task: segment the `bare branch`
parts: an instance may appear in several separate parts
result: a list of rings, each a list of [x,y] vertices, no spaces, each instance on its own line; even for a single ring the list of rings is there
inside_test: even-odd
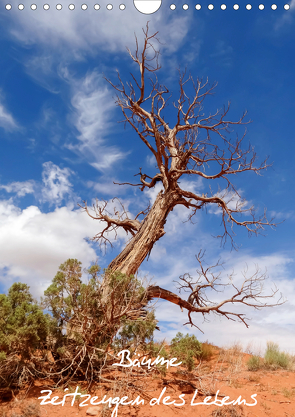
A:
[[[95,235],[92,240],[100,243],[100,246],[104,245],[106,249],[106,244],[110,244],[112,247],[112,243],[108,236],[113,233],[115,238],[117,237],[117,232],[119,228],[123,228],[127,234],[129,233],[134,237],[140,228],[141,222],[136,219],[130,219],[126,210],[123,204],[117,199],[121,207],[121,212],[114,206],[114,214],[118,218],[112,218],[107,210],[108,202],[103,200],[100,204],[97,199],[95,204],[93,204],[93,208],[94,215],[90,213],[88,206],[86,201],[83,200],[84,206],[78,204],[92,219],[101,221],[107,223],[103,230]],[[111,201],[114,202],[115,198]]]
[[[161,298],[180,306],[188,311],[189,324],[197,327],[193,322],[191,315],[193,313],[201,313],[204,318],[210,313],[225,317],[230,320],[243,322],[249,328],[245,314],[232,311],[223,310],[224,305],[243,305],[257,309],[281,305],[285,302],[281,295],[275,303],[268,303],[267,299],[273,299],[278,292],[276,287],[268,294],[264,294],[264,284],[267,277],[266,273],[261,273],[258,267],[250,277],[247,277],[247,270],[243,272],[244,279],[239,287],[234,284],[233,279],[233,273],[228,276],[227,282],[221,282],[221,272],[215,274],[213,270],[223,268],[223,264],[219,260],[215,265],[204,268],[202,261],[204,253],[200,252],[196,257],[201,269],[197,271],[198,277],[195,279],[188,274],[181,276],[178,285],[179,292],[184,291],[190,293],[187,301],[172,292],[156,286],[150,286],[148,289],[148,299],[157,298]],[[226,288],[233,289],[233,294],[228,298],[218,302],[210,300],[208,296],[208,292],[219,293],[223,293]]]

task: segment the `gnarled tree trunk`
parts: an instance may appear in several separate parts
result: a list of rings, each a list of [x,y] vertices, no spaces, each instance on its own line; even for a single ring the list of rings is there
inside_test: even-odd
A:
[[[128,275],[136,273],[144,260],[151,251],[155,243],[165,234],[164,227],[168,215],[179,199],[177,191],[168,190],[168,191],[159,193],[150,211],[141,224],[139,230],[126,246],[122,252],[110,263],[108,269],[114,272],[119,271]]]
[[[276,226],[264,214],[256,219],[253,207],[246,207],[238,191],[231,181],[232,176],[249,170],[257,174],[268,167],[267,159],[255,167],[256,155],[252,147],[241,148],[245,134],[234,141],[227,137],[231,126],[244,124],[245,112],[238,121],[227,120],[229,106],[206,116],[203,112],[203,102],[207,96],[211,94],[215,87],[198,79],[195,82],[191,76],[185,79],[185,73],[180,75],[179,85],[180,91],[178,101],[174,103],[176,122],[172,128],[164,117],[170,93],[165,86],[159,84],[157,77],[152,75],[160,69],[158,62],[159,51],[154,48],[156,34],[149,36],[147,26],[144,35],[144,46],[140,54],[137,41],[135,55],[128,50],[132,60],[138,65],[140,80],[132,75],[133,82],[124,83],[118,73],[118,86],[107,80],[118,93],[116,103],[121,109],[124,117],[154,157],[157,165],[158,172],[153,178],[140,171],[140,184],[122,183],[140,187],[142,192],[145,188],[153,188],[158,181],[162,182],[164,190],[160,192],[148,213],[140,212],[134,219],[130,219],[123,205],[121,213],[115,209],[113,218],[107,210],[107,202],[94,206],[95,216],[90,213],[85,201],[83,207],[89,216],[104,223],[105,227],[92,239],[104,244],[110,243],[109,235],[121,228],[133,236],[123,250],[109,265],[108,269],[113,272],[121,272],[127,275],[135,274],[152,249],[154,245],[165,233],[164,228],[167,217],[176,205],[180,204],[189,209],[189,220],[201,209],[213,205],[217,206],[221,212],[223,231],[221,237],[225,240],[228,236],[234,246],[232,225],[242,226],[251,234],[257,234],[267,226]],[[229,304],[243,304],[257,308],[273,306],[264,301],[277,293],[276,289],[269,295],[262,295],[264,274],[260,275],[258,269],[251,277],[246,278],[239,290],[231,281],[226,284],[219,283],[219,275],[214,275],[211,271],[217,264],[208,268],[203,268],[200,253],[197,258],[201,268],[195,280],[188,273],[180,277],[181,283],[180,287],[190,293],[187,301],[168,290],[155,286],[148,286],[146,299],[161,298],[178,305],[188,311],[189,323],[193,325],[190,314],[194,311],[204,315],[213,312],[233,320],[237,319],[247,325],[243,314],[222,310],[223,306]],[[209,182],[208,192],[201,194],[182,189],[179,182],[181,177],[191,175]],[[205,293],[213,290],[220,292],[220,286],[224,288],[232,284],[233,295],[218,303],[211,301]],[[211,191],[210,182],[220,179],[227,185],[216,194]],[[103,285],[104,299],[107,304],[110,291],[107,274]],[[149,88],[146,84],[146,73],[151,74]],[[251,216],[245,219],[237,219],[240,214]],[[145,217],[142,222],[137,219],[142,213]],[[190,83],[192,93],[186,89]],[[150,58],[150,51],[155,55]]]

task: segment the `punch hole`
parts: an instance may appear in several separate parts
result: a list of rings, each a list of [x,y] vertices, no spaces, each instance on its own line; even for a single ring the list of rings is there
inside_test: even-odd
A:
[[[134,5],[136,9],[140,12],[144,14],[152,14],[156,12],[161,6],[162,2],[162,0],[133,0]]]
[[[239,5],[238,4],[234,4],[233,8],[234,10],[238,10],[239,9]]]
[[[251,10],[252,9],[252,5],[251,4],[247,4],[246,7],[247,10]]]
[[[224,4],[223,4],[220,6],[221,10],[226,10],[227,6]]]
[[[23,4],[19,4],[18,7],[19,10],[23,10],[25,6]]]
[[[94,7],[95,10],[99,10],[100,9],[100,5],[99,4],[95,4]]]
[[[82,10],[87,10],[88,7],[87,4],[82,4],[81,7]]]
[[[74,10],[75,9],[75,5],[73,4],[71,4],[68,6],[69,10]]]
[[[56,7],[57,10],[62,10],[62,5],[61,4],[57,4]]]
[[[195,8],[197,9],[195,10],[200,10],[201,9],[201,5],[200,4],[196,4]]]
[[[35,4],[33,4],[29,7],[31,7],[31,10],[36,10],[37,9],[37,5]]]
[[[111,4],[109,4],[106,6],[107,10],[112,10],[113,9],[113,5]]]
[[[50,8],[51,7],[47,4],[44,4],[43,7],[44,10],[49,10]]]
[[[272,10],[276,10],[277,9],[277,5],[276,4],[272,4],[271,7]]]
[[[289,10],[290,9],[290,5],[289,4],[285,4],[284,7],[285,10]]]
[[[183,5],[183,10],[188,10],[189,8],[190,7],[186,4]]]
[[[12,7],[11,4],[6,4],[5,7],[6,10],[11,10]]]
[[[125,4],[120,4],[119,7],[120,10],[125,10],[126,7]]]
[[[213,10],[214,9],[214,5],[213,4],[209,4],[208,7],[209,10]]]
[[[262,10],[266,7],[262,4],[259,4],[258,8],[260,9],[258,10]]]
[[[170,7],[171,10],[175,10],[176,9],[176,5],[175,4],[171,4]]]

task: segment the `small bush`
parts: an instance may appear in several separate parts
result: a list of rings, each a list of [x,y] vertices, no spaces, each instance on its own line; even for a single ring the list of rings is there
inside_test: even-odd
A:
[[[230,353],[235,356],[241,355],[243,351],[242,344],[241,346],[240,342],[235,342],[229,349]]]
[[[264,362],[266,367],[269,368],[278,368],[280,367],[286,369],[288,368],[290,364],[290,360],[288,355],[284,352],[280,352],[278,344],[272,342],[268,342],[267,344],[267,348],[264,357]]]
[[[209,361],[212,357],[213,356],[215,351],[214,352],[214,347],[209,343],[207,342],[205,342],[201,344],[201,350],[200,359],[207,361]]]
[[[262,366],[262,362],[260,357],[256,355],[253,355],[247,362],[247,366],[249,371],[255,371],[259,370]]]
[[[178,332],[175,338],[171,342],[170,351],[171,355],[175,356],[180,361],[185,365],[188,371],[192,371],[194,367],[195,358],[196,359],[200,358],[202,351],[201,344],[194,335],[190,336],[188,334],[184,337],[182,333]]]

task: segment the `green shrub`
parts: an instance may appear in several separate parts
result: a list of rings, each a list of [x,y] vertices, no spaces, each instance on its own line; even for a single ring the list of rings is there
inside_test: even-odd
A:
[[[190,336],[188,333],[185,337],[181,332],[178,332],[175,338],[172,339],[170,347],[170,352],[171,356],[174,356],[185,365],[188,371],[192,371],[194,369],[194,365],[195,359],[198,359],[201,355],[202,351],[201,344],[194,335]]]
[[[4,354],[7,355],[16,351],[24,359],[29,359],[33,351],[41,348],[45,344],[48,333],[50,318],[46,315],[44,315],[42,310],[34,300],[29,291],[29,286],[21,283],[14,283],[10,288],[7,295],[0,293],[0,354],[1,360],[5,359]]]
[[[0,388],[17,388],[31,381],[37,376],[43,375],[42,373],[45,353],[47,349],[47,339],[51,323],[51,317],[43,312],[30,293],[27,284],[15,283],[10,288],[7,294],[0,294],[0,373],[1,377],[0,382]]]
[[[151,340],[156,326],[154,311],[141,311],[142,315],[136,316],[135,312],[139,311],[146,293],[142,283],[132,275],[128,276],[119,272],[112,273],[106,270],[102,273],[98,265],[93,265],[87,270],[89,277],[87,284],[82,282],[82,270],[81,263],[76,259],[69,259],[61,265],[51,284],[44,293],[45,297],[43,301],[45,307],[49,309],[57,323],[58,331],[55,338],[60,352],[62,346],[66,348],[70,345],[84,346],[102,349],[112,343],[112,347],[117,351],[131,346],[135,348]],[[106,291],[106,281],[108,285],[108,291]]]
[[[249,371],[255,371],[259,370],[262,366],[262,362],[260,357],[256,355],[253,355],[247,362],[247,366]]]
[[[267,348],[264,357],[264,362],[266,367],[271,368],[278,368],[280,367],[286,369],[288,368],[290,364],[290,360],[288,355],[284,352],[280,352],[278,344],[272,342],[268,342],[267,344]]]
[[[56,353],[56,358],[61,368],[67,371],[67,378],[74,376],[82,376],[86,379],[93,379],[93,374],[98,373],[106,360],[112,360],[106,351],[110,348],[117,352],[123,349],[130,349],[131,356],[136,349],[141,349],[153,339],[153,334],[157,324],[153,310],[146,308],[146,291],[141,282],[132,275],[128,276],[119,272],[113,273],[105,269],[102,273],[100,268],[96,263],[84,272],[88,272],[88,281],[82,282],[82,264],[76,259],[69,259],[61,265],[51,284],[44,293],[43,305],[51,312],[56,324],[51,333],[54,333],[52,350]]]
[[[100,274],[100,267],[95,264],[88,269],[88,281],[82,282],[82,263],[75,259],[69,259],[61,265],[51,284],[44,293],[44,298],[40,304],[52,314],[44,314],[41,307],[33,299],[26,284],[17,283],[12,285],[7,295],[0,293],[0,385],[19,387],[36,376],[57,376],[57,383],[63,383],[82,377],[86,380],[93,380],[94,375],[99,376],[101,368],[107,360],[110,364],[113,359],[108,353],[108,349],[120,350],[128,348],[132,353],[138,349],[145,350],[147,345],[153,341],[153,334],[157,324],[153,310],[147,308],[147,294],[142,282],[132,275],[128,276],[119,272],[113,273],[107,270]],[[54,361],[48,359],[48,352],[53,356]]]
[[[153,339],[154,332],[156,325],[155,312],[151,311],[147,313],[146,317],[135,320],[128,319],[122,320],[122,329],[118,333],[114,343],[115,350],[118,351],[123,349],[131,345],[133,346],[133,349],[137,349],[139,347],[145,351],[152,346],[150,343]]]

